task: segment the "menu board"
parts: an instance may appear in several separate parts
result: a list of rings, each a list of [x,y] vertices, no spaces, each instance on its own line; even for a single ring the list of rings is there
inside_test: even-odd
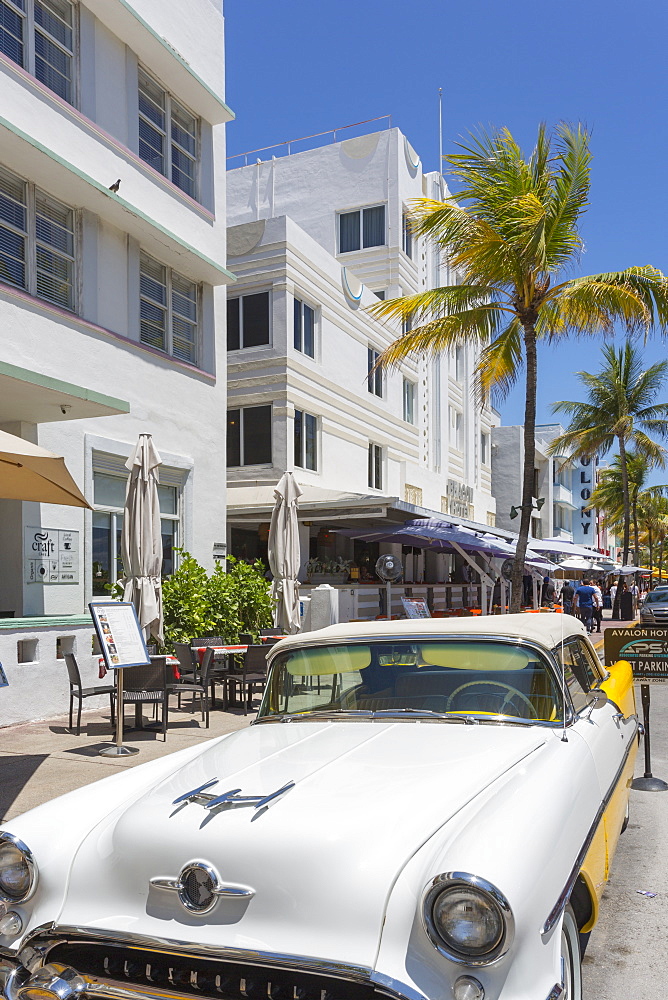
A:
[[[401,597],[402,603],[408,619],[430,618],[431,616],[427,602],[425,599]]]
[[[130,602],[90,602],[89,607],[107,669],[118,669],[129,666],[146,665],[151,662],[134,606]]]

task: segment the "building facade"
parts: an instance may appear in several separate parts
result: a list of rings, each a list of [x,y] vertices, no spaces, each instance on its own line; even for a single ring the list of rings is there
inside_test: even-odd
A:
[[[558,424],[535,425],[536,441],[533,496],[536,501],[543,501],[542,505],[534,504],[531,521],[531,536],[537,538],[558,538],[596,546],[595,533],[593,542],[580,541],[585,532],[580,529],[581,510],[578,504],[581,491],[579,480],[582,467],[567,455],[549,455],[550,443],[565,430]],[[517,530],[520,519],[511,517],[512,507],[518,511],[522,501],[522,492],[524,457],[524,427],[519,425],[495,426],[492,431],[492,488],[497,504],[497,526]]]
[[[7,706],[31,680],[62,657],[63,647],[76,648],[87,670],[90,666],[90,619],[80,618],[85,640],[71,632],[92,596],[105,596],[119,574],[119,544],[127,460],[140,432],[150,432],[163,460],[160,489],[166,573],[174,567],[177,547],[184,546],[212,567],[216,542],[224,546],[225,513],[222,447],[225,431],[225,287],[232,278],[226,267],[225,124],[232,116],[224,100],[224,25],[221,2],[197,0],[2,0],[0,55],[4,99],[0,115],[0,427],[64,456],[68,467],[94,511],[0,500],[0,633],[8,637],[0,656],[10,675],[8,688],[0,691],[0,724],[7,719]],[[67,533],[70,567],[37,565],[32,544],[36,532],[49,535],[54,546]],[[16,620],[36,638],[22,648]],[[45,631],[41,615],[60,623],[58,635]],[[67,689],[63,662],[59,662],[58,693]]]
[[[230,541],[232,551],[253,549],[252,534],[261,530],[273,499],[271,488],[285,470],[292,470],[314,500],[332,501],[320,518],[303,527],[303,553],[317,558],[326,540],[332,556],[354,557],[352,543],[323,531],[323,526],[349,518],[352,499],[358,520],[365,516],[360,500],[365,497],[368,519],[386,517],[389,500],[402,520],[425,511],[488,525],[494,523],[495,505],[491,489],[491,410],[474,405],[472,392],[473,348],[463,346],[449,356],[408,360],[395,370],[384,373],[374,368],[378,356],[402,331],[396,325],[374,319],[368,311],[378,300],[416,293],[458,280],[437,250],[413,234],[407,220],[413,198],[441,198],[447,193],[440,174],[424,172],[420,159],[404,135],[395,128],[231,170],[228,175],[228,256],[238,281],[228,301],[228,466]],[[267,504],[258,503],[254,525],[247,509],[254,492],[264,488]]]

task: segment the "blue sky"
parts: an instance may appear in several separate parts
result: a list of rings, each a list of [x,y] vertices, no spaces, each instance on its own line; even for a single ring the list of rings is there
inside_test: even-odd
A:
[[[543,0],[318,0],[225,0],[227,43],[227,98],[238,119],[227,128],[229,155],[386,114],[406,133],[428,169],[438,168],[438,88],[443,87],[444,151],[454,151],[454,142],[479,125],[508,126],[525,148],[530,148],[539,122],[582,121],[591,129],[593,154],[591,204],[581,227],[586,246],[577,273],[591,273],[650,263],[667,272],[668,126],[665,108],[665,40],[668,35],[668,5],[649,0],[624,3],[619,0],[562,0],[557,4]],[[554,400],[583,398],[574,371],[598,369],[601,341],[579,339],[540,349],[538,422],[552,421],[551,404]],[[504,423],[520,423],[524,415],[521,386],[500,407]],[[668,357],[668,342],[653,338],[644,351],[648,362]],[[661,398],[668,399],[668,384]]]

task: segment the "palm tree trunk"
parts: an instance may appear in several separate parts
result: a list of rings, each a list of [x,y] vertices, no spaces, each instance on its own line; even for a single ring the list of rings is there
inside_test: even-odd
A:
[[[511,576],[512,592],[510,611],[517,614],[522,608],[524,565],[531,522],[535,459],[535,433],[537,378],[537,362],[536,335],[533,322],[523,324],[526,362],[525,410],[524,427],[524,460],[521,517],[519,533]]]
[[[639,539],[638,516],[637,502],[638,490],[636,487],[633,492],[632,511],[632,518],[634,538],[634,565],[640,565],[639,550]]]
[[[650,585],[653,579],[653,536],[651,524],[648,527],[648,538],[649,558],[650,580]]]
[[[618,437],[619,443],[620,466],[622,475],[623,515],[623,553],[622,564],[627,566],[629,554],[630,530],[631,512],[626,449],[624,435]],[[617,587],[612,615],[612,619],[620,619],[621,600],[624,577],[620,574],[618,578]]]

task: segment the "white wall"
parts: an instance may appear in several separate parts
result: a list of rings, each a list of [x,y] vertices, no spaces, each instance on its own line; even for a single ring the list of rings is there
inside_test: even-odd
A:
[[[131,0],[85,0],[80,6],[79,105],[72,108],[7,59],[0,58],[4,102],[0,115],[0,163],[75,210],[79,243],[77,308],[73,314],[0,284],[0,359],[31,371],[129,402],[130,413],[69,421],[56,405],[51,419],[18,431],[63,456],[74,478],[92,502],[92,438],[106,438],[110,451],[128,456],[140,432],[152,432],[157,449],[188,474],[183,516],[185,536],[180,539],[208,568],[213,565],[213,544],[225,539],[225,445],[226,379],[216,377],[225,357],[226,208],[224,123],[211,126],[204,114],[208,107],[224,122],[224,24],[220,8],[208,0]],[[3,516],[12,529],[0,529],[4,570],[12,566],[12,582],[0,585],[0,609],[23,614],[81,614],[90,598],[91,515],[75,508],[2,502]],[[171,93],[201,116],[201,204],[190,198],[137,157],[137,67],[140,62]],[[200,285],[200,349],[196,366],[186,364],[139,343],[139,253],[140,247]],[[82,545],[79,585],[23,585],[20,561],[22,528],[25,524],[81,531]],[[106,189],[120,176],[118,196]]]

